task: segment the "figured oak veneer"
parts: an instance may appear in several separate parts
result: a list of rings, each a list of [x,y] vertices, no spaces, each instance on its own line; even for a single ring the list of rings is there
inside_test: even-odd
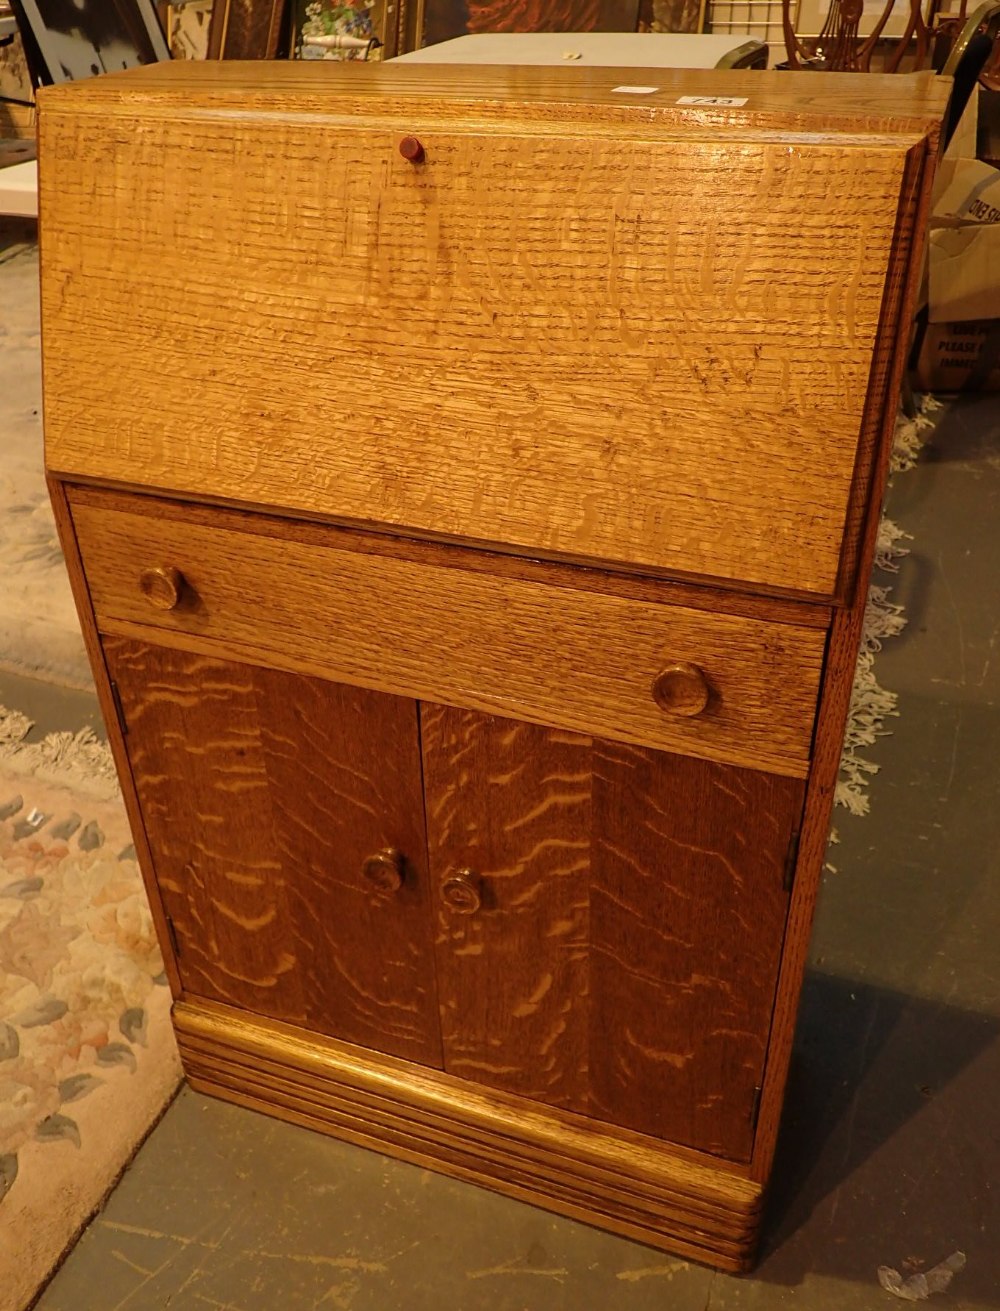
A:
[[[906,174],[923,159],[925,140],[905,119],[839,133],[788,127],[780,111],[758,113],[725,134],[681,111],[668,91],[606,113],[599,97],[585,126],[559,109],[557,77],[546,75],[551,101],[533,117],[506,115],[530,79],[522,73],[470,115],[467,91],[400,105],[398,82],[380,71],[362,83],[351,69],[310,70],[292,63],[269,71],[270,88],[224,111],[213,76],[151,71],[133,100],[126,80],[71,95],[48,94],[42,129],[41,211],[47,211],[43,311],[51,350],[46,422],[49,466],[62,474],[109,478],[176,493],[233,499],[570,558],[640,565],[691,576],[832,598],[841,587],[850,495],[880,317]],[[782,78],[791,92],[809,75],[762,73],[751,102]],[[399,141],[415,132],[427,158],[417,166],[400,156]],[[274,159],[295,178],[295,186],[274,186]],[[606,70],[592,85],[607,93],[614,84]]]
[[[750,1158],[754,1103],[762,1076],[788,898],[785,868],[802,809],[803,785],[796,781],[442,707],[423,706],[420,719],[431,869],[475,872],[478,904],[471,913],[458,914],[435,876],[439,979],[444,1069],[470,1080],[737,1160]],[[722,1103],[704,1097],[705,1088],[725,1087]]]
[[[46,456],[53,504],[164,957],[184,1066],[193,1086],[728,1270],[748,1268],[761,1224],[871,567],[947,85],[939,78],[618,70],[173,64],[43,90],[39,97]],[[721,91],[739,105],[683,104]],[[615,89],[640,80],[657,90],[639,97]]]
[[[825,638],[822,630],[546,586],[532,581],[371,555],[282,536],[249,533],[220,510],[213,524],[158,515],[155,500],[124,513],[92,495],[77,504],[75,522],[100,631],[300,669],[376,689],[480,709],[797,776],[807,771]],[[712,690],[709,705],[696,718],[672,713],[657,702],[653,680],[674,658],[698,662]],[[185,578],[184,602],[167,611],[151,606],[137,584],[149,561],[169,559]]]
[[[416,708],[409,700],[111,637],[103,646],[127,724],[131,766],[150,842],[155,850],[158,885],[171,926],[184,991],[432,1065],[440,1064],[433,954],[429,935],[412,933],[414,918],[429,915]],[[404,853],[406,875],[394,897],[373,899],[362,867],[372,851],[386,847]]]

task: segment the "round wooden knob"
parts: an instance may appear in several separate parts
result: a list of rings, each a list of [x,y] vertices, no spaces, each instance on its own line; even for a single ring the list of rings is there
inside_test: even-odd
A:
[[[479,877],[471,869],[462,869],[448,876],[441,885],[441,895],[448,908],[458,914],[474,914],[481,908],[482,900]]]
[[[362,869],[363,876],[372,888],[381,893],[395,893],[402,887],[404,875],[404,862],[402,854],[393,848],[386,848],[370,856],[363,862]]]
[[[399,143],[399,150],[401,155],[410,162],[416,164],[423,162],[425,155],[424,149],[419,139],[413,136],[406,136]]]
[[[141,592],[152,605],[163,610],[171,610],[179,604],[184,589],[185,581],[180,571],[172,566],[160,566],[144,570],[140,576],[139,583]]]
[[[652,695],[660,708],[670,714],[691,717],[698,715],[706,709],[710,698],[710,689],[704,674],[696,665],[685,662],[675,662],[663,669],[655,678],[652,685]]]

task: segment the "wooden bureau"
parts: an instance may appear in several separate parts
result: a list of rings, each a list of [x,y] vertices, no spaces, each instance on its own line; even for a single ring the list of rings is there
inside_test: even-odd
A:
[[[771,1164],[860,631],[947,83],[940,79],[801,74],[322,65],[164,65],[43,91],[40,124],[46,454],[52,497],[175,999],[175,1027],[193,1086],[733,1271],[751,1264]]]

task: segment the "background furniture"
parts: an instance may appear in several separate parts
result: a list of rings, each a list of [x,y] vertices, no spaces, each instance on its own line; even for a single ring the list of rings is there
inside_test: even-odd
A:
[[[399,56],[398,60],[415,63],[504,64],[523,66],[563,65],[644,68],[729,68],[766,67],[768,47],[755,38],[742,34],[684,34],[584,33],[506,33],[460,37]]]
[[[170,55],[152,0],[9,0],[18,24],[34,86],[41,86],[169,59]]]
[[[710,32],[715,34],[750,33],[775,51],[781,48],[783,39],[782,8],[781,0],[707,0],[697,30]]]
[[[38,184],[37,165],[34,159],[28,159],[20,162],[0,167],[0,214],[30,217],[38,217],[38,199],[37,190]]]
[[[174,64],[43,92],[41,110],[46,448],[54,504],[175,996],[175,1028],[192,1085],[733,1270],[751,1262],[770,1167],[862,620],[946,87],[933,77],[826,79],[766,72],[649,70],[623,93],[620,71],[409,66]],[[121,142],[115,179],[87,164]]]
[[[861,26],[865,16],[863,0],[831,0],[820,29],[815,37],[800,37],[795,30],[793,13],[802,10],[791,0],[782,0],[782,14],[787,66],[792,69],[806,67],[829,72],[870,72],[873,53],[896,7],[895,0],[886,0],[880,12],[862,35]],[[914,27],[919,28],[918,49],[918,68],[927,49],[927,30],[921,15],[921,0],[911,0],[910,10]],[[908,23],[905,32],[889,59],[890,67],[885,71],[896,72],[913,30]]]
[[[213,0],[209,29],[207,57],[211,59],[273,59],[279,54],[283,25],[288,21],[286,0]]]
[[[639,15],[639,0],[420,0],[411,6],[416,10],[414,39],[406,44],[405,49],[434,44],[468,34],[506,32],[558,32],[577,31],[636,32]]]

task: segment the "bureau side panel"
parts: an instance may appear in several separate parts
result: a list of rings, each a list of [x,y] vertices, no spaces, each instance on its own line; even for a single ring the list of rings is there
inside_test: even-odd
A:
[[[860,535],[856,579],[849,607],[835,611],[824,671],[815,744],[774,1016],[773,1041],[769,1055],[753,1162],[754,1178],[768,1179],[778,1138],[782,1099],[792,1053],[795,1023],[830,827],[830,820],[867,608],[868,584],[875,554],[897,418],[897,406],[911,339],[913,310],[919,286],[935,170],[936,133],[925,151],[912,153],[894,243],[897,259],[887,291],[882,339],[874,370],[882,385],[871,398],[868,426],[869,449],[860,453],[870,468],[864,479],[868,494],[853,507]]]

